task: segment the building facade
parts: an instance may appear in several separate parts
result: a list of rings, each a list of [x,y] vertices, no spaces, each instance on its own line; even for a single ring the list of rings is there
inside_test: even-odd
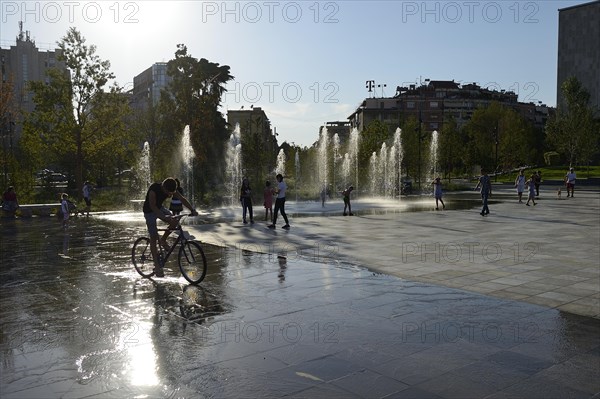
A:
[[[559,10],[558,64],[557,73],[557,106],[562,106],[564,101],[561,91],[561,86],[565,80],[572,76],[576,77],[590,94],[590,100],[589,105],[595,108],[600,116],[600,0],[578,5]]]
[[[327,129],[328,137],[333,137],[337,134],[341,144],[348,142],[352,128],[352,124],[348,121],[333,121],[331,122],[327,122],[319,128],[319,136],[321,136],[322,130]],[[314,145],[318,145],[318,142],[314,144]]]
[[[361,104],[348,118],[352,128],[356,128],[361,131],[374,120],[378,120],[388,125],[392,129],[402,125],[411,118],[421,122],[424,130],[430,132],[437,130],[443,131],[443,125],[451,116],[455,120],[459,128],[468,122],[477,109],[487,107],[494,101],[514,109],[536,127],[543,129],[548,117],[548,107],[542,104],[526,103],[518,102],[516,93],[509,91],[498,91],[480,87],[475,83],[461,85],[453,81],[432,81],[426,80],[425,84],[397,88],[396,96],[388,98],[367,98]]]
[[[9,134],[11,140],[15,143],[20,139],[22,128],[22,114],[31,112],[36,108],[33,99],[33,94],[28,88],[28,82],[35,81],[49,82],[48,70],[52,68],[57,68],[67,74],[69,73],[64,62],[58,60],[60,49],[43,51],[37,48],[35,41],[31,39],[29,31],[23,31],[22,21],[19,25],[19,32],[14,46],[0,49],[0,65],[3,91],[12,87],[12,99],[11,104],[2,110],[2,138]]]
[[[166,89],[173,79],[167,75],[167,63],[162,62],[160,63],[156,63],[144,71],[134,77],[133,84],[133,88],[131,92],[131,104],[133,109],[137,111],[146,111],[151,105],[156,106],[160,100],[161,90]]]

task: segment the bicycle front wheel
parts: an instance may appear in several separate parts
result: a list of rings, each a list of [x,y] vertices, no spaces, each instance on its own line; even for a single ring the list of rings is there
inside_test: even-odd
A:
[[[142,276],[147,278],[154,275],[154,264],[152,255],[150,247],[150,240],[146,237],[139,237],[135,242],[132,249],[132,262],[137,272]]]
[[[207,261],[203,250],[197,242],[187,241],[180,248],[178,256],[178,261],[180,270],[185,279],[192,284],[198,284],[205,278],[207,270]]]

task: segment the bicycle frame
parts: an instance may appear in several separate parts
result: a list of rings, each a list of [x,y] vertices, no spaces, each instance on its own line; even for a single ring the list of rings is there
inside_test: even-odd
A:
[[[167,262],[168,259],[178,245],[183,245],[187,240],[185,233],[181,225],[181,219],[186,215],[182,215],[179,219],[178,223],[176,227],[172,229],[168,228],[162,229],[158,229],[159,232],[171,231],[172,232],[178,232],[178,236],[174,243],[170,248],[163,256],[163,264]],[[163,251],[158,241],[159,249],[159,253]]]

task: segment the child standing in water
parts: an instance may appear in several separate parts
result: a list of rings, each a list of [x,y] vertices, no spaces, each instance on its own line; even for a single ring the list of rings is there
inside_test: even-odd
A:
[[[439,208],[438,205],[438,201],[442,203],[443,209],[445,209],[445,205],[442,199],[442,185],[440,177],[436,177],[436,179],[431,183],[434,187],[434,195],[436,202],[436,210],[440,209]]]
[[[68,194],[64,193],[63,192],[61,199],[61,211],[63,215],[63,219],[62,223],[63,227],[64,228],[68,227],[68,222],[70,213],[68,197]]]

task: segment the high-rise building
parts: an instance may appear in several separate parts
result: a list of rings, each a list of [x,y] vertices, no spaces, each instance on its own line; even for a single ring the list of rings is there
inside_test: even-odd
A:
[[[145,110],[151,105],[156,106],[160,100],[161,90],[166,89],[172,78],[167,75],[167,63],[161,62],[154,64],[150,67],[136,76],[134,77],[133,84],[131,105],[136,110]]]
[[[16,143],[19,139],[22,131],[22,126],[20,114],[32,112],[35,108],[33,94],[28,88],[28,82],[35,81],[49,82],[48,69],[57,68],[68,74],[65,63],[58,60],[60,49],[43,51],[37,48],[35,42],[30,36],[30,31],[23,31],[23,25],[20,21],[18,34],[15,45],[8,48],[0,48],[0,62],[2,85],[7,88],[12,86],[13,93],[12,100],[12,105],[7,111],[3,110],[3,115],[2,135],[5,136],[6,125],[10,126],[11,140]]]
[[[590,93],[590,100],[589,105],[595,108],[600,116],[600,0],[565,8],[559,10],[558,64],[557,75],[557,106],[560,107],[564,101],[561,90],[561,86],[566,79],[573,76],[577,78],[585,89]]]

